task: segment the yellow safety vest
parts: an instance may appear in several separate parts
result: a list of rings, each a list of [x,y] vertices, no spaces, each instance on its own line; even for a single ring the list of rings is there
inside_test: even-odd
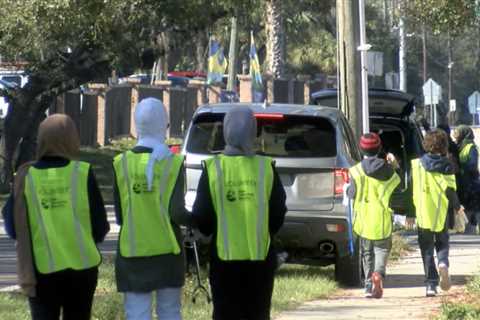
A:
[[[454,174],[448,175],[436,172],[430,172],[424,169],[419,159],[414,159],[412,163],[413,200],[416,209],[417,225],[423,229],[428,229],[434,232],[439,232],[443,230],[447,214],[449,202],[445,192],[449,187],[456,191],[456,183]]]
[[[229,156],[219,155],[205,161],[205,165],[209,179],[209,185],[217,220],[217,230],[216,245],[219,258],[225,261],[243,260],[260,261],[265,260],[270,246],[269,221],[269,201],[273,184],[273,171],[271,158],[260,156],[247,157],[243,156]]]
[[[467,163],[469,159],[470,152],[472,148],[476,148],[475,144],[471,143],[470,143],[466,145],[465,145],[460,152],[459,155],[460,164],[463,165]]]
[[[370,177],[366,175],[360,163],[350,169],[350,174],[355,183],[356,191],[355,198],[353,204],[355,215],[353,225],[353,229],[355,233],[364,238],[371,240],[379,240],[384,239],[390,236],[392,232],[392,216],[393,212],[389,206],[391,196],[395,189],[400,184],[400,179],[395,172],[389,180],[383,181]]]
[[[179,155],[172,155],[155,163],[154,168],[154,177],[151,190],[148,191],[146,174],[144,173],[151,153],[136,153],[128,151],[115,157],[114,162],[114,167],[122,211],[122,224],[120,232],[120,243],[119,247],[120,253],[123,257],[145,257],[166,254],[179,254],[181,250],[172,227],[169,212],[170,202],[180,171],[184,157]]]
[[[47,274],[67,269],[82,270],[94,267],[100,264],[101,257],[93,238],[92,233],[90,210],[88,198],[88,180],[89,164],[83,162],[73,161],[64,167],[44,169],[29,168],[27,173],[24,193],[26,200],[35,265],[40,273]]]

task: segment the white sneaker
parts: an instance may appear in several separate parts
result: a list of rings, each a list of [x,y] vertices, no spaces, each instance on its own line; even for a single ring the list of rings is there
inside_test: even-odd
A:
[[[439,284],[441,289],[444,291],[448,291],[451,287],[451,283],[447,265],[443,263],[439,264],[439,270],[440,280]]]

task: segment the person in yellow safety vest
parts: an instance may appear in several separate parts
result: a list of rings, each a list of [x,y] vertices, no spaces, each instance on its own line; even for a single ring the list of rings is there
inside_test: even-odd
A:
[[[101,262],[101,256],[95,244],[103,241],[109,229],[105,208],[96,180],[90,165],[84,162],[75,160],[79,152],[80,141],[74,122],[67,115],[55,114],[45,119],[39,126],[37,160],[21,166],[15,175],[13,191],[3,210],[7,232],[13,238],[17,240],[17,258],[19,283],[24,292],[28,296],[32,319],[36,320],[53,319],[90,319],[92,304],[98,276],[98,266]]]
[[[382,146],[380,137],[375,133],[368,133],[361,136],[359,145],[364,157],[362,161],[348,170],[352,181],[347,188],[347,194],[353,201],[354,216],[353,223],[353,230],[359,241],[365,276],[365,297],[381,298],[383,294],[383,282],[386,272],[386,265],[392,244],[392,229],[393,211],[389,208],[391,195],[400,182],[400,178],[395,172],[393,167],[386,160],[379,157]]]
[[[134,117],[138,140],[134,148],[115,157],[113,165],[115,174],[114,194],[117,223],[121,226],[115,266],[117,289],[125,294],[125,313],[127,319],[152,319],[152,296],[156,295],[156,312],[159,319],[168,319],[177,320],[181,319],[181,292],[185,279],[185,260],[180,225],[187,225],[187,214],[184,203],[185,183],[184,161],[183,156],[172,154],[165,142],[167,129],[169,125],[168,114],[162,102],[154,98],[145,98],[137,104]]]
[[[444,292],[450,288],[449,268],[449,253],[448,212],[450,207],[457,213],[462,209],[456,193],[456,184],[453,165],[447,157],[448,145],[448,137],[443,130],[437,129],[426,133],[423,144],[426,153],[421,158],[412,160],[411,165],[413,192],[413,198],[415,209],[418,232],[418,240],[423,260],[426,285],[426,296],[431,297],[437,295],[437,287],[439,283],[441,288]],[[435,263],[434,250],[436,250],[438,265],[438,271]]]
[[[213,299],[213,319],[220,320],[249,319],[270,319],[270,310],[274,279],[274,272],[277,263],[275,251],[273,247],[273,237],[283,224],[286,208],[285,203],[286,195],[271,158],[255,155],[254,145],[257,129],[256,120],[252,110],[248,107],[238,106],[231,109],[226,113],[223,123],[223,133],[226,145],[223,154],[214,156],[204,162],[192,213],[194,222],[204,235],[212,235],[210,266],[209,273]]]
[[[453,135],[459,150],[460,168],[459,183],[457,183],[459,189],[457,193],[459,196],[461,204],[465,207],[466,214],[469,221],[464,233],[477,233],[477,225],[480,221],[480,176],[478,166],[478,158],[479,156],[478,149],[474,141],[474,134],[472,129],[465,125],[461,125],[457,128],[456,128]]]

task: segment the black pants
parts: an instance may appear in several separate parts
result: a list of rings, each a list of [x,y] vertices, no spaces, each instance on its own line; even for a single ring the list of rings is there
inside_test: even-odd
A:
[[[275,264],[273,255],[264,262],[230,262],[212,261],[210,268],[210,283],[212,291],[213,301],[213,319],[218,320],[266,320],[270,319],[270,311],[274,280]]]
[[[448,267],[449,263],[448,257],[449,255],[449,239],[448,228],[446,227],[440,232],[433,232],[427,229],[418,228],[418,239],[423,261],[425,276],[427,284],[438,285],[439,277],[434,257],[434,251],[436,251],[438,263],[445,263]]]
[[[90,319],[92,304],[98,276],[98,270],[95,266],[95,268],[79,271],[68,270],[46,275],[37,274],[37,284],[36,289],[37,293],[36,297],[29,298],[30,307],[33,320],[59,320],[61,312],[63,312],[63,320],[86,320]]]

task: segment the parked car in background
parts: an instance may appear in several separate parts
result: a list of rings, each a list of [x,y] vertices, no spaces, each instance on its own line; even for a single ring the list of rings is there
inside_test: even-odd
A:
[[[22,71],[0,70],[0,89],[13,89],[19,87],[23,87],[28,81],[28,76]],[[0,97],[0,118],[4,118],[7,115],[9,103],[6,97]]]
[[[402,181],[392,196],[391,202],[394,212],[400,214],[407,214],[413,212],[412,188],[411,179],[411,160],[420,157],[424,152],[422,144],[423,138],[422,132],[412,116],[415,110],[415,97],[404,92],[394,90],[378,89],[369,89],[370,130],[379,134],[382,140],[384,148],[384,152],[394,154],[400,166],[398,170]],[[312,103],[337,109],[337,89],[325,89],[315,92],[311,95]]]
[[[348,168],[359,161],[361,157],[352,132],[343,114],[335,108],[307,105],[274,104],[265,107],[261,104],[222,103],[202,106],[195,112],[181,151],[186,157],[186,169],[187,185],[186,204],[189,209],[193,204],[201,171],[201,161],[223,152],[225,144],[223,134],[223,119],[226,112],[234,106],[242,105],[253,109],[257,122],[257,135],[255,143],[256,154],[271,156],[275,161],[276,167],[287,195],[286,201],[288,209],[285,222],[276,239],[280,248],[288,253],[288,261],[300,263],[320,265],[335,264],[336,278],[344,285],[360,285],[362,273],[358,245],[351,256],[348,249],[349,239],[346,209],[342,202],[343,185],[348,181]]]

